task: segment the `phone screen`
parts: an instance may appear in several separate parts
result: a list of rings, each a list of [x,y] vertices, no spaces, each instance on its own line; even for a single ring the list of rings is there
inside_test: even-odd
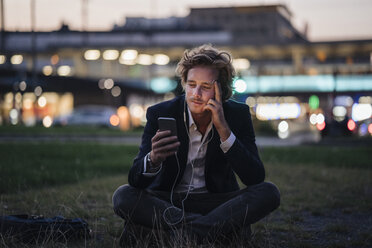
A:
[[[171,131],[171,136],[177,136],[177,131],[176,120],[174,118],[164,117],[159,117],[158,120],[159,129],[160,131],[169,130]]]

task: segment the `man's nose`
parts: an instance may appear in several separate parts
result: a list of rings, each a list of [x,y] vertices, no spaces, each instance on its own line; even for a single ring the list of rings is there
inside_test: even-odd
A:
[[[194,89],[193,95],[196,97],[201,97],[201,87],[200,86],[196,86]]]

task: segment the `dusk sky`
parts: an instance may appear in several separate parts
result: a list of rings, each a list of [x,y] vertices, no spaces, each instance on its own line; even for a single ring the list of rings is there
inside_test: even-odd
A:
[[[121,25],[125,23],[125,17],[132,16],[141,16],[155,18],[160,18],[172,16],[187,16],[190,7],[199,7],[240,6],[268,4],[285,4],[292,13],[292,22],[299,30],[303,30],[307,21],[308,25],[308,36],[310,40],[368,39],[372,39],[372,0],[283,0],[279,1],[267,0],[189,0],[95,0],[36,0],[36,29],[46,31],[58,29],[63,21],[69,25],[71,29],[82,30],[82,2],[87,1],[88,19],[86,26],[88,30],[110,30],[115,23]],[[30,0],[3,0],[5,12],[5,30],[12,30],[27,31],[31,30],[30,19]]]

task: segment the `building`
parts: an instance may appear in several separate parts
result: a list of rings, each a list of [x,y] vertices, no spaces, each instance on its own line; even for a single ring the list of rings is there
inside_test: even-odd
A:
[[[60,92],[73,92],[75,105],[79,105],[94,99],[99,103],[120,106],[135,103],[144,106],[160,100],[164,93],[177,89],[177,81],[174,77],[174,69],[184,49],[206,43],[210,43],[228,50],[232,53],[239,77],[246,82],[246,86],[237,97],[258,96],[279,96],[296,95],[298,102],[305,103],[313,93],[319,95],[323,112],[332,112],[333,100],[336,95],[348,95],[356,101],[359,96],[371,96],[372,88],[372,40],[355,40],[312,42],[307,39],[305,30],[297,30],[291,23],[291,12],[283,5],[266,5],[262,6],[250,6],[215,8],[192,8],[188,16],[157,19],[148,19],[141,17],[127,18],[125,26],[116,26],[109,32],[84,32],[72,31],[66,26],[62,26],[60,30],[51,32],[1,32],[0,75],[0,97],[4,98],[6,92],[16,93],[18,83],[25,81],[28,86],[26,90],[31,92],[38,86],[45,85],[44,89]],[[108,79],[113,80],[115,86],[120,87],[122,93],[118,96],[111,96],[112,102],[101,96],[105,93],[92,96],[92,92],[109,91],[98,84]],[[61,87],[61,81],[70,82]],[[91,90],[88,90],[89,81]]]

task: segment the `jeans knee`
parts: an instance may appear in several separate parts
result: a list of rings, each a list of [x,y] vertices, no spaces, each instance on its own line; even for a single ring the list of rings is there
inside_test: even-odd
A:
[[[140,194],[139,195],[139,190],[129,185],[122,185],[115,191],[112,197],[113,208],[115,213],[123,218],[125,217],[125,215],[133,209],[133,202],[137,202],[138,197]]]
[[[280,203],[280,192],[277,186],[274,184],[270,182],[266,182],[262,183],[264,188],[267,195],[270,196],[271,202],[272,207],[275,209],[279,207]]]

